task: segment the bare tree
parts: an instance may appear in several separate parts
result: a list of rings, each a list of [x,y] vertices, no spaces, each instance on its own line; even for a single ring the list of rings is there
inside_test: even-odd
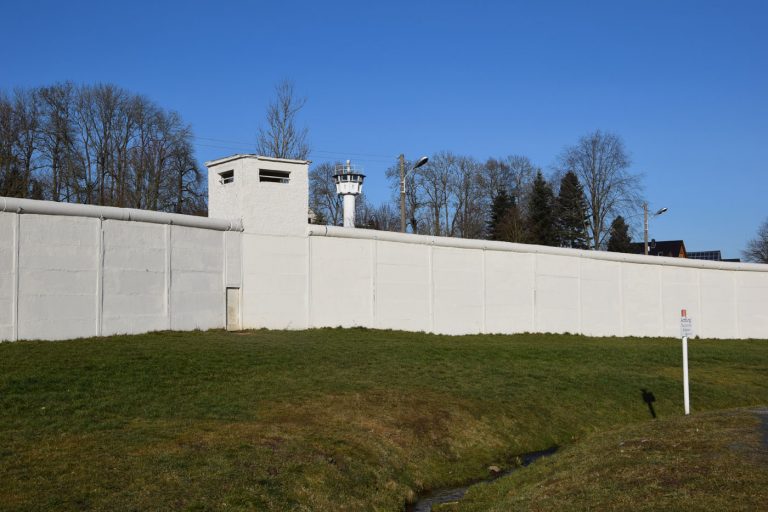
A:
[[[309,153],[309,147],[307,142],[308,128],[299,129],[296,125],[296,116],[306,103],[306,98],[299,98],[295,96],[294,85],[291,81],[284,80],[275,87],[276,98],[269,104],[266,114],[266,127],[260,127],[257,139],[257,152],[262,155],[280,158],[305,160]]]
[[[637,208],[641,201],[641,188],[640,177],[629,172],[630,158],[620,137],[614,134],[602,132],[598,130],[581,138],[576,145],[566,148],[560,157],[560,171],[575,173],[584,187],[590,217],[589,230],[591,249],[600,249],[605,245],[609,232],[608,219]]]
[[[29,196],[35,182],[33,174],[37,169],[37,160],[39,155],[38,146],[40,135],[39,125],[40,121],[40,107],[39,96],[35,90],[26,90],[20,89],[15,91],[14,98],[14,117],[16,133],[16,158],[20,172],[18,186],[18,195],[23,196]]]
[[[340,225],[343,220],[343,199],[337,194],[333,177],[336,165],[329,162],[325,162],[317,165],[313,165],[309,172],[309,205],[312,211],[322,219],[329,225]]]
[[[376,206],[369,206],[364,213],[366,214],[362,219],[361,227],[384,231],[392,231],[397,232],[401,230],[400,221],[399,210],[389,203],[384,202]]]
[[[487,222],[486,217],[490,202],[490,197],[483,194],[481,188],[482,179],[481,174],[481,165],[471,157],[460,156],[456,160],[455,172],[451,184],[451,197],[454,213],[448,234],[454,236],[478,239],[484,237]]]
[[[70,82],[41,88],[38,91],[42,106],[42,116],[40,144],[41,158],[44,163],[50,170],[50,179],[48,185],[51,200],[58,201],[68,198],[65,193],[68,171],[71,167],[74,149],[74,130],[71,117],[73,109],[74,93],[74,87]]]
[[[47,199],[191,213],[205,212],[204,184],[192,149],[192,132],[177,113],[165,111],[145,98],[110,84],[78,87],[67,83],[27,90],[16,90],[11,100],[0,92],[0,195]]]
[[[501,189],[505,190],[515,199],[515,203],[522,213],[527,212],[528,200],[538,168],[532,164],[529,158],[521,155],[510,155],[503,158],[489,158],[483,167],[481,185],[483,194],[486,198],[489,205]]]
[[[452,182],[456,173],[457,157],[453,153],[446,151],[441,151],[430,158],[429,162],[420,169],[415,178],[415,185],[421,193],[426,210],[428,220],[431,225],[431,230],[430,234],[438,236],[450,236],[452,221],[452,212],[450,198]]]
[[[768,218],[758,229],[757,237],[748,242],[746,250],[743,251],[743,255],[746,260],[757,263],[764,263],[768,264]]]
[[[19,168],[19,163],[17,158],[15,149],[18,138],[18,133],[13,103],[5,95],[0,95],[0,195],[7,196],[14,196],[19,195],[21,179]]]

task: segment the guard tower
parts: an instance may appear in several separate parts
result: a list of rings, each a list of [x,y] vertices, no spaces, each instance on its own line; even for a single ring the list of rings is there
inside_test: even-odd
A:
[[[365,176],[360,168],[353,166],[348,159],[345,165],[336,165],[335,173],[333,177],[336,185],[337,194],[343,195],[343,227],[355,228],[355,207],[356,197],[362,193],[362,187]]]
[[[273,158],[250,154],[237,154],[232,156],[207,162],[208,174],[209,218],[242,219],[245,232],[264,234],[305,236],[308,219],[308,161]]]

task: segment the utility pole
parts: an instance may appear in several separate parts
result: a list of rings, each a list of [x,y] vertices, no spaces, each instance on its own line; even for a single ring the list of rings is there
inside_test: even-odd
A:
[[[648,208],[648,203],[644,201],[643,205],[644,213],[644,254],[648,256],[648,223],[649,219]],[[668,208],[664,207],[655,212],[652,216],[656,217],[668,211]]]
[[[405,198],[405,165],[404,154],[399,155],[400,171],[400,208],[401,228],[401,232],[405,234],[406,228]]]
[[[648,203],[644,201],[643,205],[644,211],[644,255],[648,255]]]
[[[400,202],[401,224],[401,233],[406,233],[406,223],[405,202],[406,188],[405,178],[406,180],[405,161],[404,154],[399,155],[400,171]],[[424,165],[428,162],[428,157],[423,156],[413,165],[409,165],[409,173]]]

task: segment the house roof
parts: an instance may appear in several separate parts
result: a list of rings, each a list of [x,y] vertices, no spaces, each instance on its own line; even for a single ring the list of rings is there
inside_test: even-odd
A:
[[[657,241],[653,240],[649,242],[649,255],[657,256],[678,257],[685,257],[686,254],[685,247],[683,240]],[[637,254],[644,254],[644,243],[640,242],[631,244],[632,253]]]

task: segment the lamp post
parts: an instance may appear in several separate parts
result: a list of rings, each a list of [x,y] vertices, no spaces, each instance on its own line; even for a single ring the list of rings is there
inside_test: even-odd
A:
[[[400,165],[400,206],[401,228],[401,232],[405,233],[406,229],[405,199],[405,180],[408,174],[414,170],[422,166],[428,162],[428,157],[424,156],[420,158],[412,168],[407,173],[405,170],[405,161],[404,154],[399,155]]]
[[[644,254],[648,256],[648,224],[649,218],[648,207],[648,203],[644,201],[643,205],[644,211]],[[659,216],[669,210],[665,207],[660,209],[652,215],[654,217]]]

